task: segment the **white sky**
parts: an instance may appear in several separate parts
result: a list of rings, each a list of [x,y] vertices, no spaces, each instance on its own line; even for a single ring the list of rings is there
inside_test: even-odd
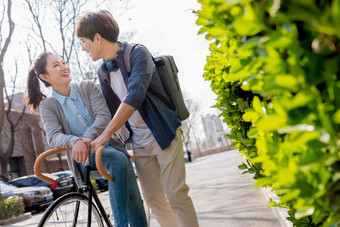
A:
[[[117,19],[122,32],[131,30],[135,30],[136,34],[131,42],[141,43],[147,47],[153,53],[173,55],[179,70],[179,78],[183,92],[189,93],[189,96],[198,100],[201,106],[201,110],[203,114],[208,113],[217,114],[217,108],[209,108],[216,104],[216,95],[212,92],[209,81],[204,81],[203,74],[206,61],[206,56],[209,55],[209,43],[202,34],[198,36],[198,30],[201,28],[195,24],[197,18],[196,14],[191,13],[193,8],[195,10],[200,9],[200,5],[194,0],[147,0],[139,1],[135,0],[133,3],[134,8],[123,16],[126,17]],[[127,18],[132,18],[128,22]]]

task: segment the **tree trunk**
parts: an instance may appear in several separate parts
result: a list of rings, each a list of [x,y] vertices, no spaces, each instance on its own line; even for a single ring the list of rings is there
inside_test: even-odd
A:
[[[0,151],[2,155],[0,157],[1,174],[1,177],[4,182],[8,182],[9,180],[7,173],[8,173],[7,167],[8,165],[8,161],[9,157],[8,157],[6,152],[3,151],[3,147],[1,143],[2,142],[1,140],[1,136],[0,139]]]
[[[7,12],[9,28],[9,33],[5,41],[4,45],[0,51],[0,132],[2,131],[4,123],[5,110],[4,105],[4,101],[3,90],[5,86],[5,77],[3,67],[4,57],[7,50],[13,34],[15,25],[11,17],[11,7],[12,3],[11,0],[8,0],[7,7]]]

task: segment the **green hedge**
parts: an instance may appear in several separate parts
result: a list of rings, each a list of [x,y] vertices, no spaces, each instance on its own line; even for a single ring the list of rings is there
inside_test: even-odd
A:
[[[216,107],[221,111],[225,121],[232,130],[229,138],[234,139],[234,144],[248,160],[238,167],[254,175],[256,186],[271,186],[280,197],[281,203],[271,202],[271,205],[288,207],[291,220],[295,226],[329,226],[340,222],[340,76],[339,68],[340,64],[340,0],[327,1],[323,0],[256,0],[199,0],[203,8],[197,12],[199,17],[196,23],[201,26],[200,33],[205,33],[207,39],[213,41],[210,46],[211,54],[207,58],[204,75],[205,79],[211,81],[211,88],[218,95]]]
[[[10,218],[14,216],[17,216],[24,213],[25,206],[24,205],[23,198],[18,196],[14,196],[16,197],[10,197],[4,200],[0,201],[0,220]]]

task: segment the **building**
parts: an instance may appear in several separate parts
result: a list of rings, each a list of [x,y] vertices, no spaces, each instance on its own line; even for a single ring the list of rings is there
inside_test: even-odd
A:
[[[41,126],[40,117],[37,112],[33,113],[27,109],[26,110],[20,121],[19,120],[24,107],[23,99],[24,95],[23,93],[16,93],[12,100],[12,107],[9,116],[10,120],[15,123],[18,122],[15,133],[14,145],[13,152],[7,163],[8,178],[11,179],[21,176],[29,175],[34,173],[33,169],[34,163],[38,155],[39,155],[49,148],[44,137],[44,133]],[[3,151],[7,151],[10,143],[11,131],[10,123],[5,116],[4,126],[1,133],[1,146]],[[43,161],[41,168],[42,172],[52,172],[59,169],[62,164],[57,163],[61,160],[53,160],[48,163]],[[63,167],[67,167],[66,161],[65,159]],[[8,109],[8,103],[5,103],[5,108]],[[0,176],[2,173],[0,167]]]
[[[222,121],[216,115],[208,114],[206,115],[201,117],[204,130],[206,137],[202,142],[203,149],[207,149],[215,147],[224,146],[229,146],[229,142],[226,136],[226,133],[223,127]]]

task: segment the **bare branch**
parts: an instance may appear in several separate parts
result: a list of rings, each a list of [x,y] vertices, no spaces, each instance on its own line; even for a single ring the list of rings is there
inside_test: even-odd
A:
[[[5,17],[5,13],[2,13],[1,15],[0,24],[4,24],[3,23]],[[3,36],[1,32],[0,32],[0,46],[2,43],[2,38]],[[2,11],[0,12],[5,12],[5,7],[4,2],[2,6]],[[0,31],[1,31],[1,27],[0,26]]]
[[[190,115],[188,119],[182,122],[183,132],[183,142],[187,150],[188,150],[189,143],[191,142],[192,138],[193,136],[197,145],[197,140],[195,135],[197,130],[196,128],[197,122],[199,118],[197,116],[200,110],[200,107],[197,101],[191,98],[187,95],[184,95],[184,99],[187,107],[190,113]]]
[[[3,67],[4,57],[7,50],[13,34],[15,25],[13,21],[12,22],[11,12],[11,8],[12,4],[11,0],[8,0],[7,5],[7,14],[9,26],[9,33],[5,41],[5,43],[3,47],[1,48],[0,57],[0,132],[2,131],[4,123],[5,112],[4,105],[3,89],[5,85],[5,77]]]
[[[33,20],[37,27],[38,31],[36,34],[40,37],[42,42],[44,52],[45,50],[46,52],[46,44],[45,39],[43,34],[42,25],[39,19],[40,5],[38,1],[36,4],[33,3],[29,0],[25,0],[26,4],[27,3],[29,10],[31,13]],[[35,13],[33,5],[34,4],[37,10],[36,11]],[[34,28],[34,26],[32,30],[35,32]]]

